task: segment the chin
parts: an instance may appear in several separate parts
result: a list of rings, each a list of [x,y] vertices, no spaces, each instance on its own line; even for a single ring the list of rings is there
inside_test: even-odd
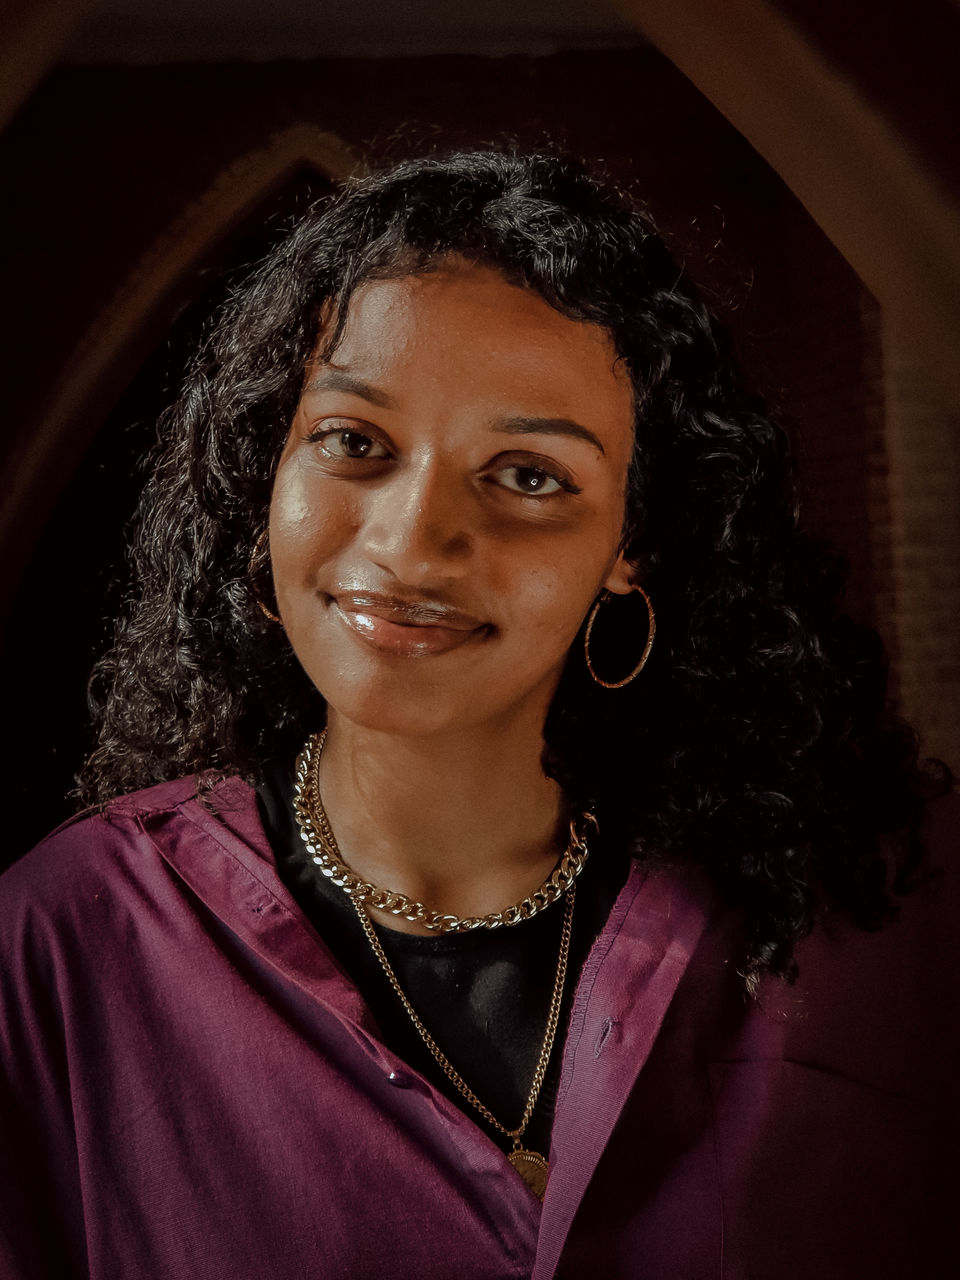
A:
[[[353,697],[340,688],[333,698],[326,698],[329,711],[359,728],[398,737],[430,737],[464,729],[476,721],[476,713],[465,707],[443,705],[440,700],[431,698],[413,698],[398,691],[394,696],[375,696],[358,693]]]
[[[402,660],[369,652],[366,647],[315,650],[303,654],[305,670],[335,715],[365,730],[402,737],[441,736],[471,730],[501,731],[520,722],[538,718],[541,729],[559,678],[562,663],[548,673],[515,661],[491,663],[486,652],[466,654],[461,649],[442,658],[415,658]]]
[[[535,720],[541,731],[557,682],[554,677],[530,690],[513,687],[493,691],[490,680],[476,679],[454,683],[448,680],[419,682],[394,675],[390,678],[354,683],[341,681],[334,687],[318,685],[333,713],[356,726],[373,732],[411,738],[441,737],[475,731],[500,733]]]

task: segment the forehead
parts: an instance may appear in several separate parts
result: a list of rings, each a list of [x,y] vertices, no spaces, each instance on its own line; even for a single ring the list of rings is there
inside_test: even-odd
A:
[[[633,388],[607,329],[562,315],[533,291],[511,283],[493,268],[452,258],[426,273],[363,283],[351,297],[339,342],[325,360],[315,358],[314,367],[325,364],[349,370],[368,380],[415,381],[421,386],[438,385],[495,400],[520,396],[538,399],[542,412],[562,402],[565,409],[626,415],[632,424]]]

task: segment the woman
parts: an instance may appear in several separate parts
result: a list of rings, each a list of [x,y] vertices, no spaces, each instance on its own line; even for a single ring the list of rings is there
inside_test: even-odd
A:
[[[877,642],[837,614],[837,560],[797,533],[784,434],[744,392],[721,333],[636,205],[568,159],[490,152],[414,161],[355,183],[304,221],[229,300],[167,418],[132,552],[139,590],[93,683],[101,732],[81,785],[96,810],[68,823],[7,876],[4,921],[4,1147],[14,1170],[4,1209],[7,1274],[110,1277],[457,1276],[928,1276],[952,1164],[954,990],[944,902],[925,886],[879,934],[945,829],[946,770],[919,771],[912,736],[886,717]]]

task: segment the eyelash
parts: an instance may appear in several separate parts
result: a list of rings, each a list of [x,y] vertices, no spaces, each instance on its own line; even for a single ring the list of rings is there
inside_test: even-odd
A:
[[[308,443],[321,443],[333,437],[338,437],[354,436],[362,440],[366,440],[375,445],[380,443],[373,435],[350,427],[319,427],[306,436]],[[364,461],[364,456],[353,457],[345,453],[339,456],[344,460],[355,461]]]
[[[527,472],[537,474],[555,482],[559,486],[559,490],[575,495],[580,493],[581,489],[573,484],[568,478],[544,467],[527,463],[512,463],[507,466],[499,469],[500,473],[507,472]],[[551,493],[543,494],[533,491],[528,492],[518,488],[509,490],[526,497],[541,498],[556,496],[556,491]]]
[[[583,491],[558,469],[552,469],[532,461],[516,461],[497,469],[493,474],[526,472],[542,476],[556,483],[558,490],[543,494],[518,488],[513,489],[505,485],[501,487],[521,496],[541,500],[556,496],[559,491],[575,495]],[[320,444],[334,437],[354,436],[375,446],[386,448],[374,435],[348,427],[326,427],[317,427],[306,436],[306,442]],[[368,460],[364,455],[355,456],[344,453],[329,455],[341,461],[360,462]],[[376,456],[370,461],[382,461],[386,459]]]

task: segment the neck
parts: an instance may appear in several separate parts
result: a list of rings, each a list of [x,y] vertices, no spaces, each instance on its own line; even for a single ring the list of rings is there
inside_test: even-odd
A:
[[[540,761],[543,745],[540,723],[513,722],[413,738],[378,732],[346,721],[331,709],[319,775],[323,802],[343,856],[353,871],[380,887],[400,891],[433,909],[460,916],[481,915],[504,908],[532,893],[548,875],[566,844],[565,804],[559,786],[544,775]],[[411,932],[427,932],[421,925],[383,914],[381,920]]]

